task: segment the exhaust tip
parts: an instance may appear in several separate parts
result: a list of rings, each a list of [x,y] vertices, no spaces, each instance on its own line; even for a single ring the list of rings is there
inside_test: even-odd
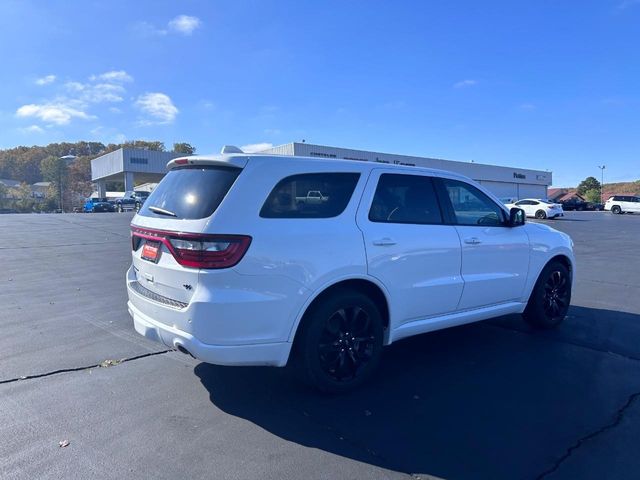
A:
[[[178,343],[176,343],[175,346],[176,349],[182,353],[190,356],[195,359],[195,357],[182,345]]]

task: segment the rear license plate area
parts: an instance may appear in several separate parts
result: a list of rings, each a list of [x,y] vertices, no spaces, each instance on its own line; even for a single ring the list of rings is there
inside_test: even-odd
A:
[[[155,242],[147,240],[144,244],[142,250],[141,258],[150,262],[157,263],[159,259],[161,251],[160,248],[160,242]]]

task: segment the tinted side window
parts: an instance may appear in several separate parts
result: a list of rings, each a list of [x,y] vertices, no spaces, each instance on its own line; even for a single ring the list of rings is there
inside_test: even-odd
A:
[[[283,179],[273,189],[266,200],[260,212],[260,216],[266,218],[326,218],[338,216],[344,211],[350,200],[360,175],[359,173],[311,173],[290,176]]]
[[[503,210],[487,196],[482,192],[470,184],[455,180],[447,179],[441,179],[453,207],[456,223],[460,225],[503,226],[505,221],[505,215]]]
[[[381,174],[369,213],[369,220],[373,222],[421,224],[442,224],[442,216],[432,181],[430,177],[416,175],[396,174]]]

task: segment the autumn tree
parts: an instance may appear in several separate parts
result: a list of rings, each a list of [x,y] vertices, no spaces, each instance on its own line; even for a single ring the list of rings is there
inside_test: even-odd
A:
[[[163,152],[166,151],[164,143],[160,141],[130,140],[132,141],[126,141],[120,145],[124,148],[138,149],[155,151],[159,151]]]
[[[46,181],[50,181],[54,186],[57,195],[59,199],[59,207],[62,211],[64,209],[63,200],[65,190],[68,186],[67,181],[69,176],[67,161],[62,158],[51,156],[44,159],[40,165],[42,176]]]
[[[78,195],[84,198],[89,196],[93,190],[91,179],[91,157],[87,156],[82,156],[75,159],[68,167],[68,189],[70,193]]]
[[[8,195],[9,190],[4,183],[0,183],[0,208],[3,208],[6,200],[6,198]]]
[[[196,150],[196,148],[191,145],[190,144],[185,142],[180,142],[182,143],[174,143],[173,146],[173,152],[174,152],[187,155],[191,155],[195,154]]]
[[[12,194],[15,199],[14,205],[17,210],[21,212],[26,213],[32,212],[35,202],[30,185],[23,183],[18,186],[12,188]]]

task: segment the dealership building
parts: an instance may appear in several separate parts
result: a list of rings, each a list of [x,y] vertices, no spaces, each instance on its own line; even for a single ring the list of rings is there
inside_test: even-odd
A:
[[[490,165],[471,162],[464,162],[425,157],[401,155],[350,149],[304,143],[292,142],[259,152],[278,155],[290,155],[336,159],[345,159],[414,166],[447,170],[462,174],[475,180],[501,198],[547,198],[547,187],[552,184],[552,173],[548,171],[542,171]]]
[[[91,160],[91,171],[92,181],[96,186],[98,197],[103,198],[107,197],[106,182],[123,182],[125,191],[133,191],[135,184],[159,182],[167,172],[166,165],[172,159],[184,155],[174,152],[165,152],[137,149],[121,148]]]
[[[501,198],[547,198],[547,188],[552,184],[552,172],[543,171],[440,159],[366,151],[319,145],[301,142],[292,142],[257,152],[266,154],[311,157],[333,159],[343,159],[434,168],[452,171],[474,179]],[[166,173],[166,164],[172,159],[182,155],[174,152],[162,152],[133,149],[120,149],[92,160],[92,180],[96,183],[99,196],[106,196],[106,182],[113,181],[125,182],[125,190],[134,190],[134,184],[158,182]]]

